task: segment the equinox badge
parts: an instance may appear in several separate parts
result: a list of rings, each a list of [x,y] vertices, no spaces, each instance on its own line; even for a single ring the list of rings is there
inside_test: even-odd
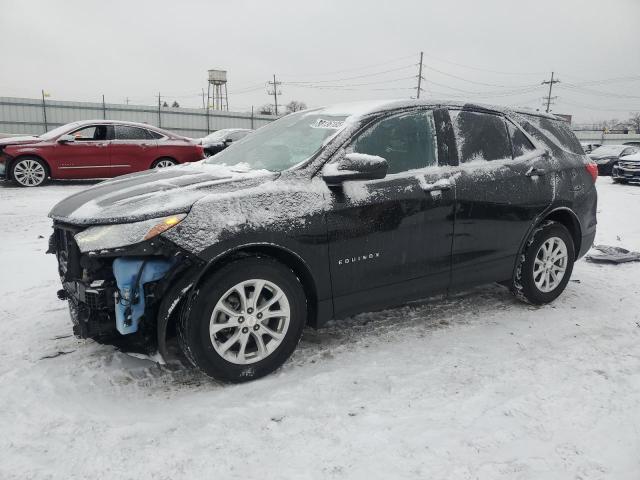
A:
[[[341,259],[338,260],[338,265],[340,265],[354,263],[361,261],[372,260],[380,257],[380,253],[378,252],[374,252],[376,253],[371,253],[363,255],[357,256]]]

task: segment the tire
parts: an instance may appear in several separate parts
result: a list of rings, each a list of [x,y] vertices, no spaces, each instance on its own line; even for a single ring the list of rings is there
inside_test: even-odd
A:
[[[613,183],[622,184],[626,184],[627,182],[626,180],[618,178],[612,177],[612,179]]]
[[[276,370],[286,362],[297,346],[307,319],[306,295],[300,282],[292,270],[270,257],[246,257],[226,264],[206,279],[186,308],[178,323],[178,337],[180,346],[191,363],[207,375],[219,381],[236,383],[260,378]],[[267,306],[277,292],[282,294],[272,305]],[[273,312],[288,312],[290,316],[272,316]],[[245,293],[244,305],[240,300],[240,289]],[[254,302],[255,289],[260,289],[259,298]],[[256,282],[265,282],[263,287],[256,286]],[[229,323],[230,327],[220,327]]]
[[[36,157],[19,157],[11,166],[11,177],[20,187],[35,187],[43,185],[46,181],[49,175],[48,167],[44,161]]]
[[[154,161],[151,166],[150,168],[152,169],[161,168],[165,168],[173,166],[178,165],[178,162],[171,158],[165,157],[164,158],[160,158]]]
[[[518,260],[511,286],[512,292],[520,299],[525,302],[536,305],[540,305],[552,302],[563,292],[570,278],[575,260],[575,248],[571,234],[564,225],[550,220],[536,227]],[[547,257],[545,252],[550,252],[551,256]]]

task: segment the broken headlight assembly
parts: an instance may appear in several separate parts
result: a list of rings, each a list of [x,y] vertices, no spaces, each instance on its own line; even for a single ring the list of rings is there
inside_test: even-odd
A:
[[[156,218],[138,222],[107,225],[92,226],[74,236],[80,251],[84,253],[91,251],[106,250],[128,246],[144,241],[149,240],[179,224],[186,216],[186,214],[177,214],[164,217]]]

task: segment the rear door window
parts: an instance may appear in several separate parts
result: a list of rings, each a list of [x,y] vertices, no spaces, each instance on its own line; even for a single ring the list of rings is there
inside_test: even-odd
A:
[[[146,130],[146,131],[150,138],[155,139],[160,139],[164,137],[165,136],[157,132],[150,130]]]
[[[505,121],[501,116],[492,114],[468,111],[451,111],[450,114],[457,141],[460,163],[468,163],[478,161],[489,161],[511,159],[512,155],[510,141]]]
[[[509,122],[507,122],[508,129],[513,153],[513,158],[516,159],[531,152],[536,150],[536,148],[523,132],[513,124]]]
[[[387,160],[389,167],[388,173],[392,174],[437,165],[437,145],[432,111],[421,111],[401,114],[382,119],[358,137],[353,144],[353,152],[379,156]]]
[[[152,138],[146,129],[131,126],[123,125],[115,125],[115,136],[116,140],[148,140]]]

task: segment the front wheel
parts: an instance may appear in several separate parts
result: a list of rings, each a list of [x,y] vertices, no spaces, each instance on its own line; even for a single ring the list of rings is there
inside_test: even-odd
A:
[[[45,183],[48,175],[47,168],[43,161],[35,157],[25,157],[17,160],[11,167],[11,178],[19,185],[23,187],[35,187],[40,186]]]
[[[306,320],[306,296],[303,288],[293,271],[274,259],[261,257],[247,257],[229,263],[218,270],[204,282],[190,306],[182,316],[178,325],[179,341],[184,353],[193,364],[210,377],[224,382],[242,382],[262,377],[279,368],[291,355],[299,342]]]
[[[518,298],[529,303],[537,305],[548,303],[556,299],[564,290],[570,278],[575,260],[575,249],[571,235],[565,226],[557,222],[549,221],[536,228],[520,257],[512,282],[511,289]]]

